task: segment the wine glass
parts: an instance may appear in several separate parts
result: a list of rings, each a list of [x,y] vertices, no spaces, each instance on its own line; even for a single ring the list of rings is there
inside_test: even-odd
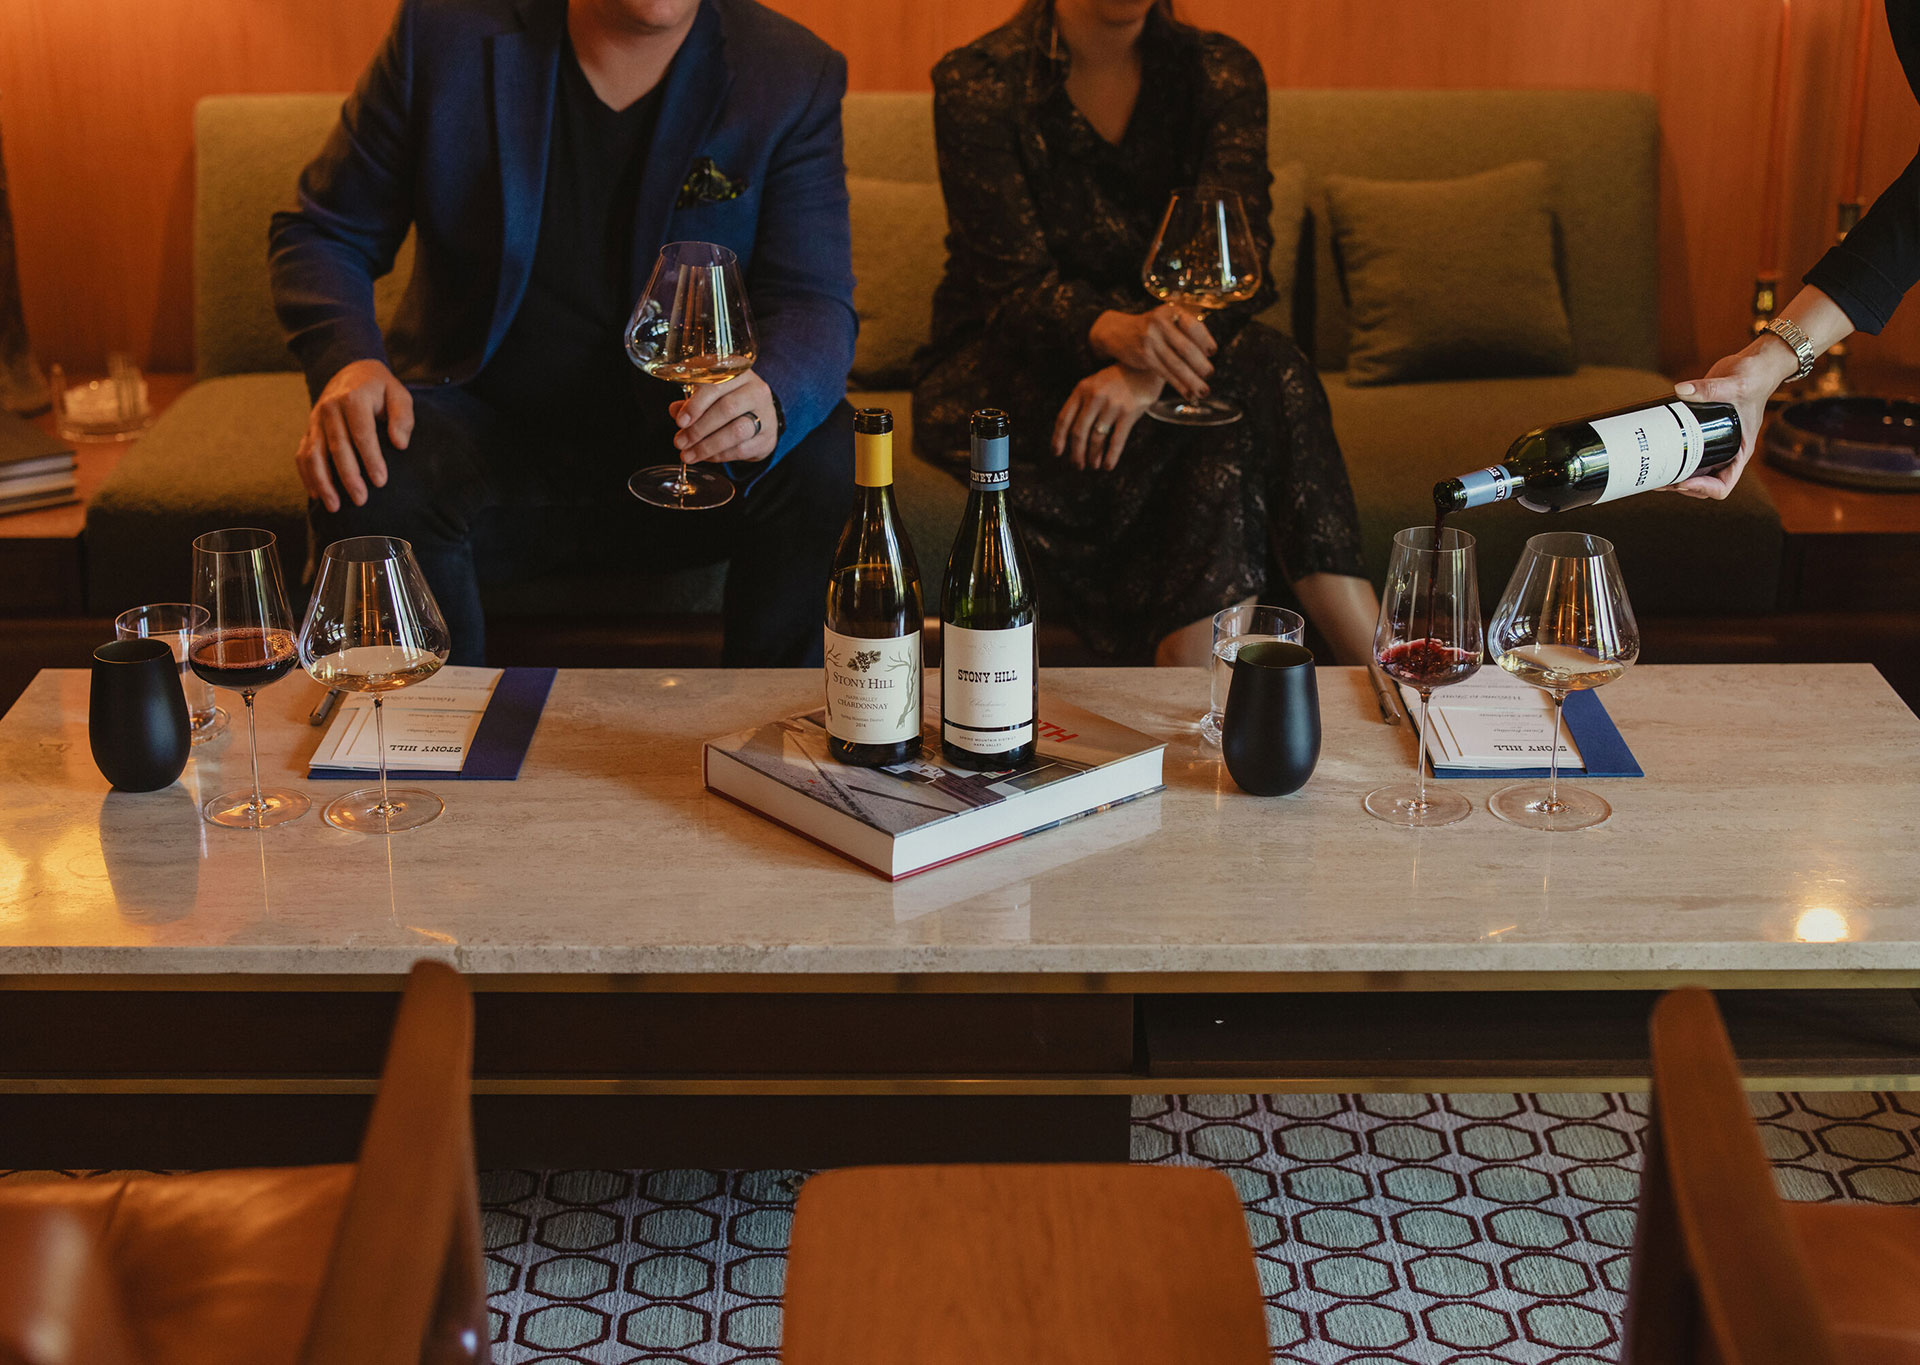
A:
[[[228,791],[210,798],[202,808],[207,821],[228,828],[265,828],[298,818],[311,807],[306,795],[285,789],[263,790],[259,775],[255,697],[257,690],[287,675],[299,659],[291,613],[281,580],[276,537],[263,529],[241,528],[204,533],[193,541],[193,605],[202,610],[191,617],[188,639],[188,666],[203,682],[239,690],[247,708],[252,789]]]
[[[1379,819],[1402,826],[1427,827],[1450,824],[1466,818],[1473,804],[1457,792],[1427,790],[1429,702],[1434,689],[1466,680],[1481,667],[1483,637],[1478,598],[1475,537],[1458,529],[1422,526],[1396,533],[1374,641],[1375,661],[1390,678],[1417,689],[1421,700],[1414,783],[1379,787],[1365,797],[1365,808]]]
[[[451,648],[448,629],[407,540],[368,535],[336,542],[324,551],[316,584],[299,639],[299,658],[311,677],[326,687],[372,694],[379,759],[380,787],[351,790],[328,804],[323,817],[337,828],[356,832],[389,833],[415,828],[440,816],[445,804],[429,791],[388,789],[383,710],[384,694],[428,679],[444,665]]]
[[[654,378],[680,383],[689,398],[697,384],[723,384],[751,368],[756,358],[756,342],[751,314],[735,254],[725,247],[703,242],[674,242],[664,246],[626,328],[626,350],[633,363]],[[703,510],[722,506],[734,496],[734,483],[717,470],[680,463],[642,468],[629,479],[630,492],[652,505],[685,510]]]
[[[1489,630],[1489,648],[1500,667],[1553,697],[1556,727],[1547,783],[1521,783],[1502,788],[1489,799],[1489,809],[1500,819],[1529,828],[1553,831],[1584,829],[1605,821],[1611,813],[1608,803],[1594,791],[1558,785],[1558,759],[1564,701],[1569,692],[1594,688],[1619,678],[1637,657],[1640,640],[1612,544],[1599,536],[1563,531],[1531,536],[1495,611]]]
[[[1200,187],[1174,191],[1142,269],[1146,292],[1183,310],[1202,314],[1253,298],[1260,288],[1263,269],[1239,194],[1228,188]],[[1227,425],[1242,419],[1240,406],[1218,397],[1193,401],[1165,397],[1146,409],[1149,415],[1162,422],[1196,426]]]

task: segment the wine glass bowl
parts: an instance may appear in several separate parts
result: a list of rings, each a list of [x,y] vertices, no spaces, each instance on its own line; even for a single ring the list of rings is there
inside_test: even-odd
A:
[[[1263,265],[1239,194],[1231,189],[1205,186],[1174,191],[1143,266],[1142,283],[1152,298],[1201,315],[1254,298],[1262,283]],[[1238,405],[1221,398],[1194,400],[1161,399],[1146,410],[1154,419],[1177,425],[1210,426],[1231,424],[1244,416]]]
[[[292,617],[281,579],[276,537],[263,529],[241,528],[204,533],[193,541],[192,606],[186,646],[188,667],[203,682],[240,691],[247,711],[252,787],[218,794],[203,804],[207,822],[230,828],[267,828],[300,817],[311,807],[306,795],[283,789],[263,789],[259,777],[255,696],[257,690],[287,675],[299,660]]]
[[[392,833],[424,825],[442,814],[444,802],[426,790],[388,790],[383,707],[384,694],[424,681],[439,671],[450,653],[450,634],[407,540],[368,535],[335,542],[323,553],[313,596],[299,636],[299,660],[314,680],[329,688],[372,694],[379,756],[380,786],[351,791],[329,803],[323,817],[335,827],[355,832]]]
[[[706,242],[674,242],[663,247],[623,334],[629,360],[652,378],[680,384],[690,398],[696,385],[725,383],[753,367],[757,352],[753,321],[737,258],[730,249]],[[702,510],[722,506],[734,496],[734,485],[725,475],[707,468],[690,469],[684,461],[640,469],[628,480],[631,493],[650,504],[682,510]]]
[[[1637,658],[1641,640],[1612,544],[1603,538],[1583,533],[1557,532],[1530,537],[1487,629],[1489,649],[1500,668],[1549,694],[1554,704],[1555,730],[1547,783],[1518,783],[1499,790],[1489,799],[1489,808],[1498,818],[1524,827],[1550,831],[1585,829],[1609,819],[1611,806],[1595,792],[1558,783],[1558,757],[1565,699],[1571,692],[1596,688],[1621,677]]]
[[[1422,526],[1399,531],[1395,537],[1374,640],[1375,662],[1389,678],[1414,688],[1421,698],[1414,783],[1385,786],[1368,793],[1364,807],[1381,821],[1409,827],[1428,827],[1455,823],[1471,813],[1472,803],[1456,792],[1427,789],[1429,704],[1434,689],[1467,680],[1481,667],[1483,632],[1479,608],[1475,537],[1453,528]]]

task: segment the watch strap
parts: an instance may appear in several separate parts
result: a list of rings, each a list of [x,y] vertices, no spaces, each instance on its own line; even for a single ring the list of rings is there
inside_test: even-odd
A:
[[[1792,377],[1793,381],[1803,379],[1812,372],[1818,357],[1806,333],[1788,318],[1773,318],[1766,323],[1765,330],[1774,334],[1792,349],[1799,361],[1798,371]]]

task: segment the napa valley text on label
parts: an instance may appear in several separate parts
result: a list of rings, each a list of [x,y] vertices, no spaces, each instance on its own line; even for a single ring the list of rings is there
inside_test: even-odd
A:
[[[857,744],[896,743],[919,734],[921,722],[921,633],[872,640],[842,635],[828,628],[824,634],[827,732],[836,739]]]

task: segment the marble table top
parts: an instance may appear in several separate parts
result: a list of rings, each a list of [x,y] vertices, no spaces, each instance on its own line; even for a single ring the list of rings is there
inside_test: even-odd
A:
[[[318,809],[346,784],[305,779],[305,760],[322,733],[304,723],[319,689],[299,675],[261,693],[262,776],[311,791],[314,813],[265,833],[208,827],[196,812],[202,797],[246,781],[244,723],[196,753],[180,783],[153,795],[110,793],[87,750],[85,671],[45,671],[0,723],[0,978],[12,986],[70,977],[385,976],[432,955],[499,982],[561,974],[619,984],[693,987],[725,977],[894,978],[893,990],[937,974],[1058,982],[1065,990],[1329,982],[1372,984],[1573,981],[1873,972],[1858,984],[1920,984],[1920,724],[1870,667],[1639,667],[1601,694],[1648,776],[1596,782],[1616,811],[1601,828],[1554,836],[1506,826],[1483,807],[1497,779],[1458,782],[1480,805],[1463,824],[1420,832],[1388,827],[1363,812],[1364,791],[1409,774],[1411,732],[1382,724],[1362,670],[1323,669],[1324,754],[1312,782],[1292,798],[1241,795],[1195,727],[1207,681],[1190,670],[1050,670],[1045,689],[1168,740],[1165,792],[894,885],[702,789],[700,742],[818,702],[815,672],[562,671],[518,782],[428,782],[447,802],[439,822],[389,839],[335,831]]]

